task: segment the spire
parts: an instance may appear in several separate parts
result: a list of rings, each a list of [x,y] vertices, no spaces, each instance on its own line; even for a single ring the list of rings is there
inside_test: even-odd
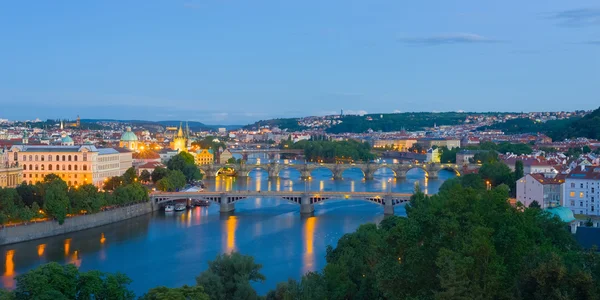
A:
[[[64,129],[63,120],[61,120],[60,125],[60,130],[63,130]]]
[[[182,122],[180,122],[180,126],[178,132],[177,137],[183,137],[183,131]]]
[[[185,133],[186,138],[190,139],[189,138],[189,123],[190,122],[186,121],[186,135]]]

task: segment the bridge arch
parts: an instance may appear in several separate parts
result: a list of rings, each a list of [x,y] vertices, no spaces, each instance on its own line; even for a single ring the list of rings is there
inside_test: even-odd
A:
[[[259,172],[266,173],[266,176],[268,176],[269,170],[265,166],[259,165],[254,165],[256,166],[249,167],[246,172],[248,172],[245,174],[249,177],[252,172],[256,173]]]
[[[360,173],[363,180],[366,176],[366,175],[363,169],[357,166],[354,166],[347,168],[342,171],[342,178],[347,178],[348,176],[349,175],[353,173]]]
[[[231,169],[236,173],[239,171],[236,165],[232,164],[227,164],[220,166],[218,170],[217,169],[214,176],[225,175],[224,173],[226,169]]]
[[[285,177],[291,178],[302,177],[302,170],[298,167],[291,165],[282,165],[279,170],[279,171],[277,175],[280,177],[282,177],[282,175],[288,173],[286,174],[290,175]]]
[[[320,172],[324,172],[325,173],[321,176],[319,176],[319,178],[326,177],[333,178],[334,176],[334,170],[326,166],[324,166],[320,165],[315,167],[310,170],[310,176],[314,178],[317,176],[314,176]]]
[[[386,171],[389,172],[391,171],[391,176],[395,177],[397,176],[397,172],[390,166],[386,165],[382,165],[380,166],[379,166],[375,169],[373,171],[374,174],[386,176]]]
[[[461,176],[461,172],[460,171],[457,167],[451,166],[442,166],[440,169],[441,172],[443,170],[448,171],[454,173],[454,175],[459,176]]]
[[[427,170],[427,168],[423,166],[409,166],[406,170],[407,173],[412,171],[416,171],[418,172],[419,170],[423,171],[426,177],[429,177],[430,175],[429,170]]]

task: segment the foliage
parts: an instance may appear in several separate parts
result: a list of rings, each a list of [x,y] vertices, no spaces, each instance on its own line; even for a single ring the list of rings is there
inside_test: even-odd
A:
[[[168,175],[157,182],[156,185],[158,190],[172,192],[184,187],[186,183],[186,177],[181,171],[177,170],[172,170],[174,171],[169,170]]]
[[[208,263],[208,269],[199,275],[196,279],[198,285],[203,286],[210,299],[229,299],[233,300],[252,299],[260,299],[250,284],[252,282],[261,282],[265,280],[265,276],[260,273],[261,265],[254,262],[254,258],[250,256],[245,256],[233,251],[231,254],[219,254],[216,259]]]
[[[17,186],[16,189],[17,192],[21,198],[25,205],[31,206],[35,201],[39,205],[43,205],[43,202],[38,186],[37,186],[33,184],[29,184],[24,181],[22,184]]]
[[[192,142],[192,147],[197,147],[201,149],[210,149],[214,152],[212,153],[217,153],[220,147],[224,149],[227,147],[223,141],[219,140],[219,142],[215,142],[216,137],[212,136],[207,136],[203,139]]]
[[[440,159],[441,163],[456,163],[456,154],[462,149],[458,148],[448,149],[445,145],[438,150],[441,152]]]
[[[134,182],[134,183],[118,187],[114,192],[111,199],[112,200],[109,204],[123,205],[143,201],[148,201],[149,199],[148,192],[146,188],[138,182]]]
[[[367,143],[361,143],[353,140],[336,142],[334,141],[310,141],[304,140],[293,144],[290,148],[295,149],[303,149],[306,159],[310,161],[336,162],[336,160],[370,161],[376,157],[370,152],[371,146]]]
[[[126,171],[122,176],[124,184],[131,184],[137,181],[137,174],[135,168],[133,167],[131,167],[126,170]]]
[[[149,290],[146,294],[139,298],[139,300],[210,300],[209,296],[205,293],[202,286],[189,286],[185,285],[179,288],[157,287]]]
[[[468,114],[466,113],[447,112],[441,113],[419,112],[412,112],[410,113],[380,114],[373,114],[361,116],[355,115],[344,116],[340,118],[341,123],[334,125],[326,130],[331,133],[344,133],[348,132],[359,133],[363,133],[369,130],[386,132],[391,131],[400,131],[404,129],[409,130],[421,130],[427,127],[433,127],[435,124],[440,125],[458,125],[463,123]]]
[[[160,167],[158,167],[154,169],[151,175],[153,183],[155,184],[161,179],[168,175],[168,169]]]
[[[22,215],[27,214],[28,207],[23,204],[19,195],[15,189],[5,188],[4,189],[0,188],[0,223],[14,222],[29,219],[22,219]]]
[[[147,170],[143,170],[140,174],[140,180],[143,182],[150,182],[151,179],[151,175],[149,171]]]
[[[172,158],[171,158],[167,164],[168,170],[172,171],[176,170],[181,171],[187,181],[190,182],[201,179],[202,175],[197,167],[195,163],[194,157],[190,154],[186,152],[181,152]]]
[[[103,185],[103,189],[109,191],[113,191],[122,186],[125,184],[125,178],[124,180],[123,176],[115,176],[107,179],[105,181]]]
[[[67,184],[61,179],[53,174],[48,174],[45,178],[43,183],[44,209],[49,217],[56,219],[61,224],[63,224],[67,214],[71,209],[71,204],[67,193],[68,189]]]
[[[71,213],[78,213],[82,211],[93,213],[100,211],[101,208],[106,205],[105,199],[103,194],[99,192],[95,186],[91,184],[86,184],[77,188],[75,187],[71,187],[68,192],[68,197],[70,200],[71,209]]]
[[[134,293],[127,288],[131,281],[127,276],[119,273],[115,274],[102,273],[98,271],[80,272],[75,266],[70,264],[63,266],[54,262],[52,262],[36,268],[16,277],[16,289],[13,291],[14,299],[93,299],[102,300],[119,299],[126,300],[135,298]]]

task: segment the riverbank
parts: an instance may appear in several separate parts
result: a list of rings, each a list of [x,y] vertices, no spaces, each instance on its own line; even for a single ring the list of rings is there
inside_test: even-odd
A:
[[[0,246],[28,241],[43,238],[74,232],[122,221],[135,217],[150,213],[154,210],[151,202],[144,202],[97,213],[93,214],[77,216],[65,219],[65,222],[60,226],[57,221],[49,221],[11,227],[5,227],[0,230]]]

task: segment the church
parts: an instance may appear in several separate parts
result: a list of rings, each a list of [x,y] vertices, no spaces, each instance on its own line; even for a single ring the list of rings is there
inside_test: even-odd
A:
[[[180,151],[187,152],[187,139],[188,141],[187,131],[184,135],[183,127],[181,123],[180,122],[180,126],[178,130],[177,134],[173,139],[173,140],[170,144],[171,149]]]

